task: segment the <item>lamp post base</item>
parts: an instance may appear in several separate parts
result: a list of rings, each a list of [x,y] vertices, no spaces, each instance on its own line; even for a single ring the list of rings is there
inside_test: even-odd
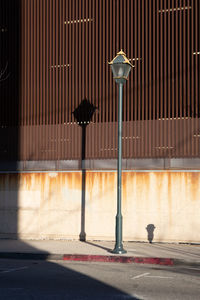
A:
[[[124,254],[128,252],[124,249],[122,245],[120,246],[116,245],[115,247],[111,252],[111,253],[116,254]]]
[[[80,241],[85,242],[86,240],[86,233],[84,232],[82,233],[80,233],[79,238]]]

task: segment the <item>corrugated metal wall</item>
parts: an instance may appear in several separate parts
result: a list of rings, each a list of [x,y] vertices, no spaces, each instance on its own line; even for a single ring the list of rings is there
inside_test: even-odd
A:
[[[20,127],[20,160],[52,160],[81,158],[81,150],[82,140],[81,135],[82,125],[75,120],[73,113],[86,98],[93,106],[95,111],[91,121],[86,128],[86,158],[115,158],[117,154],[117,110],[118,92],[108,63],[120,49],[124,50],[135,67],[131,72],[124,90],[123,129],[123,157],[129,158],[162,157],[199,157],[200,121],[199,104],[200,90],[199,74],[200,68],[200,2],[195,0],[61,0],[21,0],[21,82],[20,115],[17,122]]]

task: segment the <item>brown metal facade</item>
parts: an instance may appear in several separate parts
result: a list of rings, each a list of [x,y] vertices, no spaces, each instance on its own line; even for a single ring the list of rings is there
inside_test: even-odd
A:
[[[124,50],[134,67],[124,88],[123,125],[123,158],[195,158],[200,157],[200,55],[200,0],[194,0],[30,0],[20,0],[20,78],[19,109],[13,109],[18,121],[17,126],[19,134],[19,159],[24,161],[37,160],[69,160],[81,159],[83,126],[86,126],[85,159],[111,159],[117,157],[117,115],[118,89],[112,77],[112,73],[108,64],[120,49]],[[93,114],[89,120],[86,116],[89,107],[81,105],[84,101],[93,105]],[[74,113],[77,108],[83,109],[77,122]],[[4,104],[1,100],[1,111]],[[7,126],[12,126],[12,120]],[[11,142],[7,147],[13,147]]]

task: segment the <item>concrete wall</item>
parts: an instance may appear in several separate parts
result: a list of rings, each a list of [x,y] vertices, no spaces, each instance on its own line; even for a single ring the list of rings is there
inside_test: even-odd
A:
[[[36,173],[0,174],[0,237],[17,237],[27,239],[71,238],[78,239],[81,228],[82,172],[68,172],[64,173]],[[154,231],[154,241],[187,242],[200,242],[200,172],[123,172],[123,236],[125,240],[148,241],[147,231],[148,225],[152,224],[156,227]],[[115,172],[86,172],[85,213],[85,230],[88,239],[114,240],[115,236],[116,194],[117,177]]]

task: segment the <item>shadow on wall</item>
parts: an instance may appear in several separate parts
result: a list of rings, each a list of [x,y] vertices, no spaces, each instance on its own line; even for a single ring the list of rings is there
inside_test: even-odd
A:
[[[156,227],[155,228],[154,224],[148,224],[146,228],[147,232],[148,233],[147,238],[150,244],[151,242],[152,244],[152,242],[154,238],[154,231]]]
[[[9,172],[18,171],[19,151],[19,142],[20,138],[19,134],[20,112],[20,101],[19,97],[20,93],[19,87],[20,83],[20,20],[21,0],[1,0],[0,3],[0,167],[1,173],[5,172],[6,174],[0,174],[0,237],[6,237],[17,238],[18,230],[18,198],[19,176],[16,174],[7,174]]]
[[[82,143],[81,160],[82,180],[82,186],[81,207],[81,231],[79,237],[81,242],[82,241],[86,241],[85,222],[85,212],[86,182],[86,169],[85,165],[86,153],[86,129],[89,124],[91,121],[94,113],[97,108],[86,99],[83,99],[79,105],[74,111],[73,113],[74,117],[77,122],[78,125],[81,126],[82,130]]]
[[[1,172],[0,177],[0,238],[5,240],[0,240],[0,252],[5,254],[9,252],[32,253],[41,253],[41,250],[35,248],[26,242],[17,240],[20,228],[18,228],[19,198],[20,174],[17,174],[20,159],[19,146],[20,136],[19,131],[20,117],[19,113],[20,109],[20,93],[19,89],[20,83],[20,26],[21,20],[20,18],[21,0],[1,0],[0,3],[0,168]],[[13,272],[9,278],[9,270],[6,275],[2,276],[0,281],[1,297],[5,296],[1,293],[9,293],[4,298],[22,299],[26,299],[34,295],[34,299],[43,299],[49,296],[53,299],[110,299],[117,295],[117,298],[127,298],[128,295],[110,286],[83,274],[64,267],[51,262],[47,262],[40,270],[43,276],[38,276],[28,268],[26,272],[22,268],[18,272],[13,282]],[[90,104],[88,100],[83,100],[78,110],[78,114],[74,114],[79,117],[79,110],[83,111],[84,119],[88,123],[80,124],[82,127],[82,162],[85,158],[85,143],[86,127],[89,123],[96,108]],[[83,171],[82,220],[81,237],[84,233],[85,177],[85,169],[83,165]],[[6,260],[7,268],[14,270],[15,262],[11,260]],[[46,271],[49,266],[52,271],[49,281],[46,276]],[[42,250],[42,255],[43,259],[48,259],[49,253]],[[59,295],[55,287],[55,282],[59,288]],[[7,239],[17,239],[12,242]],[[1,269],[0,274],[6,271]],[[34,220],[30,217],[30,223]],[[52,294],[57,296],[52,298]],[[136,299],[130,297],[128,299]]]

